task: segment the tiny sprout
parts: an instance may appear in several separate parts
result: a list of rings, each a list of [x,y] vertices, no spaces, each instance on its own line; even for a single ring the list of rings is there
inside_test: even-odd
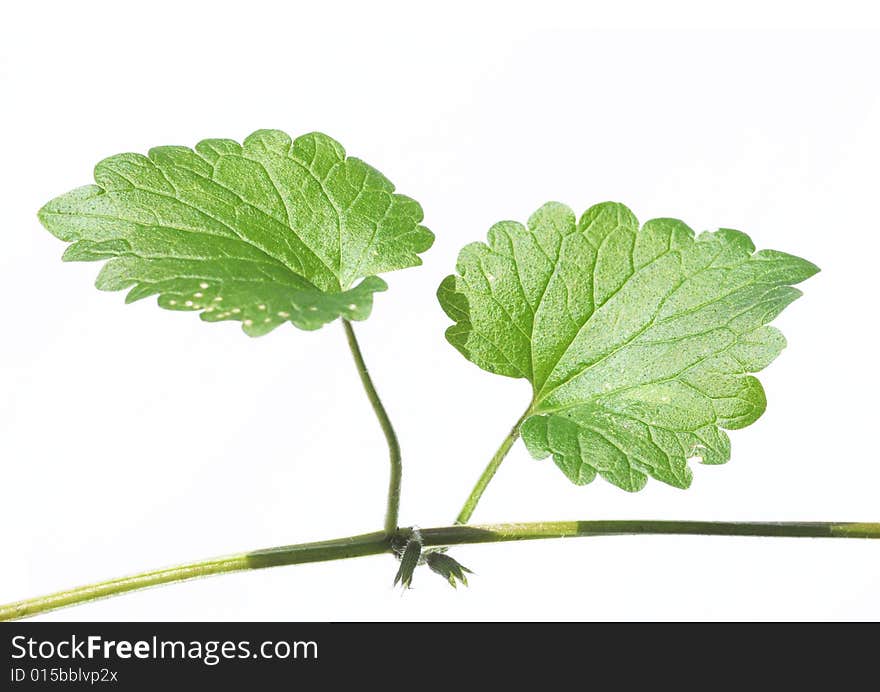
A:
[[[407,589],[411,588],[413,573],[420,562],[422,545],[421,538],[416,530],[408,541],[400,557],[400,566],[394,580],[394,585],[401,584],[402,588]]]
[[[426,557],[426,562],[430,569],[448,581],[453,588],[457,588],[458,582],[466,586],[468,585],[467,579],[465,573],[473,574],[472,570],[465,567],[445,552],[437,551],[432,551]]]

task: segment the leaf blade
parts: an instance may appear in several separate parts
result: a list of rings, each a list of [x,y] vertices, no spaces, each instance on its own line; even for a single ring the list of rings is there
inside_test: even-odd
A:
[[[627,491],[641,490],[649,476],[676,487],[689,487],[692,477],[687,461],[697,455],[708,465],[729,460],[730,442],[723,430],[745,427],[755,421],[766,409],[766,395],[753,373],[765,368],[786,345],[781,332],[766,325],[802,293],[791,286],[817,273],[818,267],[794,255],[768,250],[756,251],[747,235],[729,228],[697,235],[680,220],[655,218],[641,226],[628,208],[613,202],[590,207],[575,224],[574,215],[566,206],[549,202],[531,216],[527,226],[507,221],[492,227],[486,243],[469,244],[460,253],[456,274],[444,279],[437,296],[454,325],[447,330],[447,339],[471,361],[489,372],[528,379],[534,388],[532,406],[520,433],[534,458],[551,457],[571,481],[583,485],[598,475]]]
[[[414,200],[396,193],[392,184],[374,168],[346,154],[342,146],[324,134],[312,133],[293,140],[280,130],[258,130],[240,144],[228,139],[203,140],[193,148],[170,146],[152,148],[147,155],[121,154],[106,158],[95,167],[95,185],[83,186],[49,201],[37,215],[46,229],[70,244],[63,259],[71,261],[106,261],[96,283],[104,290],[130,289],[128,302],[156,294],[161,308],[201,311],[205,321],[240,320],[246,333],[259,336],[287,321],[303,329],[314,329],[338,317],[357,320],[368,318],[375,293],[388,287],[376,274],[421,264],[419,254],[432,246],[433,234],[422,225],[422,209]]]

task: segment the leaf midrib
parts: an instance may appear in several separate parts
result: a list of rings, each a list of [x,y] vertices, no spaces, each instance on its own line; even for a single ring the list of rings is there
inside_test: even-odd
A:
[[[306,250],[336,278],[339,291],[343,290],[339,273],[332,268],[323,257],[319,255],[293,227],[290,218],[290,211],[286,201],[277,183],[263,162],[243,155],[246,149],[242,148],[242,157],[260,166],[265,173],[285,211],[286,222],[282,222],[267,211],[244,199],[238,192],[217,180],[213,175],[209,178],[187,167],[171,162],[170,166],[185,170],[231,194],[245,206],[257,212],[273,223],[283,226],[295,236]],[[176,196],[155,192],[161,196],[178,201],[193,210],[219,223],[228,229],[242,242],[255,248],[285,266],[293,273],[301,273],[294,268],[289,266],[283,258],[277,257],[267,249],[255,244],[253,240],[244,238],[236,228],[191,203],[179,197],[179,188],[169,179],[160,165],[156,162],[151,160],[154,166],[162,175],[175,192]],[[305,170],[318,184],[337,216],[337,227],[340,227],[338,212],[323,185],[312,172],[301,163],[290,157],[284,156]],[[212,172],[216,173],[217,165],[207,160],[196,150],[189,150],[211,166]],[[139,187],[126,178],[125,179],[136,189],[148,192],[154,191]],[[233,157],[237,154],[223,154],[215,160],[218,162],[227,157]],[[301,260],[301,270],[306,269]]]
[[[658,322],[654,319],[672,296],[689,280],[706,272],[717,268],[713,264],[724,249],[719,249],[700,270],[685,276],[661,299],[650,320],[639,330],[630,337],[592,363],[581,369],[574,372],[566,378],[549,389],[542,388],[533,399],[535,409],[539,410],[542,402],[567,383],[605,361],[628,346],[651,328],[668,320],[703,308],[728,296],[753,282],[739,285],[729,293],[723,295],[689,309],[683,313],[674,315]],[[545,381],[545,387],[550,380],[554,371],[565,357],[573,344],[599,309],[605,305],[635,277],[665,256],[675,254],[681,257],[681,251],[671,247],[632,273],[600,306],[596,307],[594,302],[594,309],[576,332],[552,367]],[[702,241],[699,237],[690,241],[695,244]],[[743,313],[737,313],[728,323]],[[745,258],[740,264],[749,260]],[[647,382],[637,386],[653,383]]]
[[[636,384],[629,385],[595,395],[586,400],[551,408],[540,408],[540,401],[533,404],[532,411],[537,414],[548,415],[562,412],[593,403],[599,404],[599,400],[648,385],[659,385],[677,381],[710,399],[715,399],[689,382],[682,381],[682,377],[707,361],[728,351],[740,343],[740,334],[733,332],[734,337],[732,341],[724,346],[704,356],[692,364],[665,378],[640,382]],[[726,325],[761,303],[759,302],[748,306],[747,308],[731,317],[725,325],[690,336],[697,336],[721,329],[727,329]],[[768,293],[773,290],[773,284],[765,284],[770,287]],[[749,372],[743,372],[734,374],[745,375]],[[585,372],[588,368],[577,374]]]

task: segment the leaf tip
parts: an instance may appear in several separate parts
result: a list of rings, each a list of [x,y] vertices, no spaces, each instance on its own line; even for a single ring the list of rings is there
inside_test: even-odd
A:
[[[422,253],[432,248],[436,239],[436,234],[427,227],[420,224],[417,228],[416,241],[418,243],[414,248],[414,252],[418,261],[417,267],[424,262],[421,257],[419,257],[418,253]]]
[[[805,272],[808,275],[804,278],[809,278],[821,272],[822,270],[818,265],[805,259],[801,259],[804,264]]]
[[[50,230],[48,223],[49,209],[51,202],[47,202],[37,211],[36,215],[38,219],[41,224],[46,230]]]

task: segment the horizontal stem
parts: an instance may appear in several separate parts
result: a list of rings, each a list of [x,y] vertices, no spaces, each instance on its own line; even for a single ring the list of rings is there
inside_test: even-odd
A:
[[[0,607],[0,621],[20,619],[61,608],[160,585],[191,580],[196,578],[261,568],[350,558],[381,553],[389,550],[389,544],[383,531],[369,534],[313,543],[284,546],[212,559],[105,581],[58,592],[45,596],[16,602]]]
[[[680,521],[613,520],[609,521],[573,521],[454,526],[420,529],[423,544],[429,547],[573,537],[633,535],[682,535],[817,538],[880,538],[880,523],[814,522],[791,522],[769,523]],[[92,584],[41,597],[21,601],[0,607],[0,621],[18,619],[131,591],[213,575],[256,569],[313,562],[337,560],[390,552],[392,542],[383,531],[318,542],[276,547],[178,566]],[[412,529],[403,529],[398,533],[409,534]]]
[[[822,538],[859,538],[880,539],[880,523],[788,522],[716,522],[694,521],[608,520],[537,522],[529,523],[455,526],[435,528],[419,529],[425,546],[438,546],[517,541],[556,538],[632,535],[681,535]]]

